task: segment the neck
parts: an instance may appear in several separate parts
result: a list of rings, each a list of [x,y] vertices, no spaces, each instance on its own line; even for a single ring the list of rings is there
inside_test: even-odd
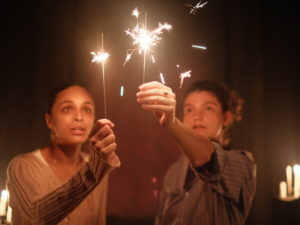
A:
[[[81,145],[71,145],[73,146],[68,145],[64,145],[52,143],[48,148],[48,154],[50,161],[52,161],[56,163],[66,163],[75,164],[79,162],[80,158]]]

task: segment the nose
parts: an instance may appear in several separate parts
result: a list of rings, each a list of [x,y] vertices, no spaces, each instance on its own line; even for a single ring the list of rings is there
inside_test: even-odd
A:
[[[83,116],[81,111],[80,110],[76,110],[76,112],[74,114],[74,120],[79,122],[80,121],[84,120],[83,119]]]
[[[203,118],[204,114],[202,110],[197,110],[193,113],[195,114],[193,115],[195,120],[203,120],[204,116]]]

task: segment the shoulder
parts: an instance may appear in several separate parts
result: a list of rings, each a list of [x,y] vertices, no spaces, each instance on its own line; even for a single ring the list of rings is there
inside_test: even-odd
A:
[[[222,148],[223,147],[216,143],[213,143],[215,148],[215,152],[216,154],[224,157],[224,159],[229,160],[234,160],[243,161],[251,163],[255,163],[254,157],[252,153],[248,151],[244,150],[240,150],[236,149],[226,150]]]
[[[252,153],[248,151],[242,150],[225,150],[218,144],[214,143],[215,147],[214,158],[218,166],[220,171],[225,171],[229,172],[234,171],[241,173],[253,174],[251,175],[255,177],[256,171],[256,163],[255,161]]]
[[[40,163],[39,161],[40,161],[36,155],[37,150],[31,152],[20,154],[16,156],[9,162],[8,169],[8,174],[12,173],[15,171],[21,172],[31,168],[33,169],[37,167]]]

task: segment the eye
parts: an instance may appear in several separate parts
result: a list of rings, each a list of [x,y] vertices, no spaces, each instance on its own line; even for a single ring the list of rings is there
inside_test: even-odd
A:
[[[184,109],[184,113],[189,114],[193,112],[193,109],[191,107],[187,107]]]
[[[66,112],[70,112],[72,110],[72,106],[66,106],[62,108],[62,111],[68,113]]]
[[[93,112],[92,108],[88,107],[84,107],[83,110],[84,112],[88,113],[92,113]]]

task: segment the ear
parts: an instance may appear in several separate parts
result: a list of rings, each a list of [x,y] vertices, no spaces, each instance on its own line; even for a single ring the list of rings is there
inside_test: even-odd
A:
[[[53,127],[53,123],[52,116],[50,114],[46,113],[45,116],[45,121],[47,126],[51,131]]]
[[[226,111],[224,114],[224,119],[223,126],[226,127],[230,126],[233,122],[233,115],[230,111]]]

